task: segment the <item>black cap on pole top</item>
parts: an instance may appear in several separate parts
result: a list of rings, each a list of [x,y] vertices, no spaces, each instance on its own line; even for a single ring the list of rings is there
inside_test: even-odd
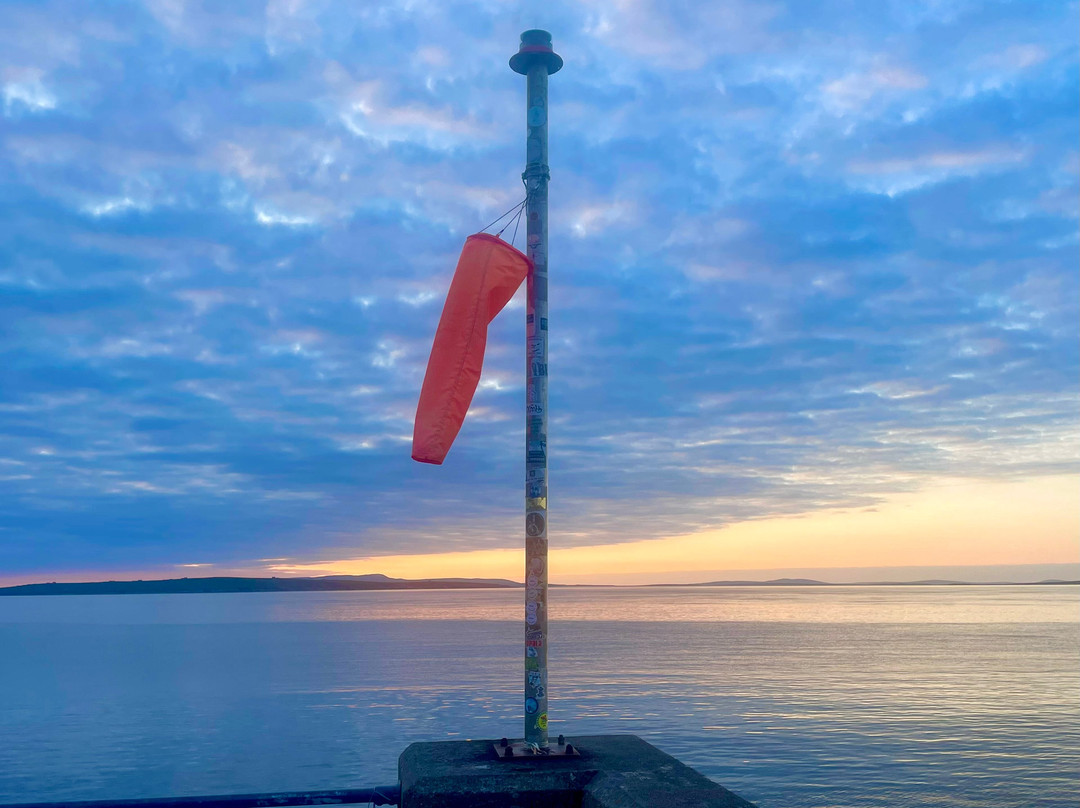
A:
[[[519,51],[509,59],[510,68],[519,74],[526,75],[530,67],[539,64],[545,65],[549,75],[555,73],[563,67],[563,59],[553,51],[551,34],[545,30],[533,29],[522,33]]]

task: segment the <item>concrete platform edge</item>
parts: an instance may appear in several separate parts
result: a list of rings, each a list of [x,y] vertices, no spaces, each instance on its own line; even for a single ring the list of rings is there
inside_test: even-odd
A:
[[[399,758],[399,778],[402,791],[401,808],[757,808],[747,801],[633,734],[567,737],[580,751],[580,756],[545,759],[500,760],[494,752],[492,740],[415,743],[406,748]]]

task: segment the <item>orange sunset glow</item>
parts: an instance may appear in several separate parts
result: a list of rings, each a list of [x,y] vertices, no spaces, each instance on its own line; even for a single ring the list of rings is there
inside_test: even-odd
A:
[[[680,573],[698,570],[752,570],[778,568],[1006,565],[1076,562],[1080,556],[1080,506],[1077,499],[1078,479],[1068,475],[1013,482],[943,481],[922,491],[892,496],[874,508],[828,510],[747,521],[716,530],[644,541],[563,548],[552,542],[552,580],[567,583],[607,583],[640,582],[644,574]],[[445,553],[392,555],[302,563],[272,563],[267,568],[275,574],[316,575],[381,573],[402,578],[455,577],[493,577],[521,579],[521,549],[500,549]]]

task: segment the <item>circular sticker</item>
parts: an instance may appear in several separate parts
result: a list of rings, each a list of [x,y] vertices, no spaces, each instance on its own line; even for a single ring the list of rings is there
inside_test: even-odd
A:
[[[548,725],[547,714],[545,713],[538,716],[536,720],[536,728],[547,731]]]
[[[526,515],[526,535],[532,537],[544,536],[546,526],[544,517],[541,513],[533,512]]]
[[[538,106],[532,106],[528,112],[528,125],[531,127],[535,127],[543,125],[546,119],[545,108]]]
[[[536,713],[538,709],[538,703],[535,699],[530,697],[525,700],[525,710],[527,714],[531,715]]]

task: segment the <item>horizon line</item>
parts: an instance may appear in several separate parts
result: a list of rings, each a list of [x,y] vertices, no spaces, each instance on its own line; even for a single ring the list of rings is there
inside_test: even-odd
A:
[[[379,573],[359,575],[289,576],[259,576],[225,575],[193,577],[118,579],[86,581],[41,581],[0,587],[0,592],[29,588],[50,587],[93,587],[114,584],[164,584],[182,581],[197,582],[222,581],[336,581],[375,584],[371,589],[331,588],[315,591],[394,591],[396,586],[378,587],[378,583],[397,584],[458,584],[446,587],[427,587],[431,589],[522,589],[525,584],[509,579],[451,577],[407,579],[390,577]],[[689,582],[659,582],[628,584],[612,583],[564,583],[552,582],[552,586],[563,588],[637,588],[727,586],[784,586],[788,587],[811,586],[843,587],[848,586],[1011,586],[1080,585],[1080,579],[1045,578],[1040,580],[969,581],[949,578],[923,578],[900,581],[875,580],[840,582],[801,577],[781,577],[769,579],[713,579]],[[188,592],[192,594],[214,594],[214,592]],[[236,590],[238,594],[251,593],[244,590]],[[218,593],[229,593],[227,589]]]

